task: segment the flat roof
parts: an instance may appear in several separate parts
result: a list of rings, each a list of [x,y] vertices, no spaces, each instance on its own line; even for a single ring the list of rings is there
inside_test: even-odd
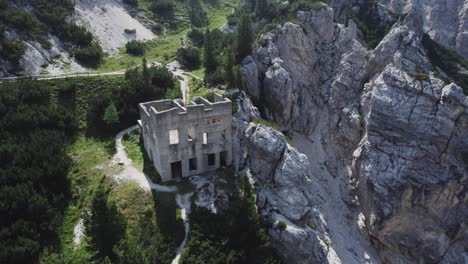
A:
[[[179,113],[186,113],[187,109],[185,104],[182,99],[173,99],[175,100],[167,99],[158,100],[140,103],[140,105],[148,114],[150,109],[156,113],[160,113],[168,111],[175,109],[179,110]],[[206,98],[202,97],[196,97],[186,106],[203,106],[211,108],[212,105],[223,102],[231,102],[229,99],[215,92],[211,98],[211,101]]]

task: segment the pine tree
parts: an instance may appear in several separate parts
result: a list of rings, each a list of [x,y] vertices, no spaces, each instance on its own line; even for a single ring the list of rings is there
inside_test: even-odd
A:
[[[205,27],[208,23],[208,18],[207,14],[199,0],[190,0],[190,12],[189,17],[190,15],[190,21],[193,27]]]
[[[212,73],[216,71],[218,65],[216,60],[213,40],[209,29],[207,29],[205,33],[204,48],[204,65],[206,69],[206,73]]]
[[[267,0],[257,0],[256,3],[255,10],[257,19],[258,18],[263,18],[267,17],[268,9],[268,5]]]
[[[97,256],[102,259],[107,257],[111,260],[115,260],[115,256],[113,249],[125,235],[125,221],[121,213],[114,202],[108,200],[108,195],[101,183],[94,195],[91,205],[90,212],[85,218],[85,228],[86,234],[90,239],[90,244],[92,248],[98,252]]]
[[[149,264],[148,260],[145,255],[143,250],[134,237],[129,237],[122,240],[117,247],[113,248],[118,260],[117,263],[122,264],[132,264],[136,263],[141,264]]]
[[[147,61],[145,57],[142,60],[142,70],[143,80],[146,86],[149,87],[151,82],[151,75],[149,70],[147,66]]]
[[[235,62],[235,58],[234,53],[232,50],[233,49],[229,49],[225,59],[225,70],[224,68],[225,74],[225,78],[228,85],[232,87],[235,86],[236,81],[235,78],[234,66]]]
[[[103,118],[103,121],[108,125],[114,125],[118,123],[119,121],[119,116],[115,105],[112,101],[105,110]]]
[[[255,11],[256,4],[256,0],[245,0],[244,3],[244,10],[249,13],[251,13]]]
[[[244,15],[241,16],[240,21],[238,27],[236,39],[237,51],[237,58],[238,62],[241,62],[246,56],[250,55],[252,51],[253,37],[251,21],[250,16],[244,14]]]

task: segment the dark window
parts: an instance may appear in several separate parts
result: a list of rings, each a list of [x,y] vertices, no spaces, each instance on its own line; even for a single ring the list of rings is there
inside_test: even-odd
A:
[[[216,159],[215,154],[208,154],[208,166],[214,166],[216,162]]]
[[[190,158],[189,161],[189,170],[192,171],[197,170],[197,158]]]

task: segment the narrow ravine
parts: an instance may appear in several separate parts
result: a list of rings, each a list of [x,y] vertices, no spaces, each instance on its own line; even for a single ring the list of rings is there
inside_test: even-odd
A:
[[[333,177],[323,165],[327,159],[322,141],[321,129],[316,129],[314,134],[310,137],[315,140],[313,141],[298,133],[294,135],[294,141],[299,151],[307,156],[309,160],[309,170],[318,180],[311,191],[318,194],[323,197],[324,204],[318,207],[320,216],[327,225],[331,240],[333,243],[330,247],[327,258],[330,263],[379,263],[377,255],[368,242],[364,240],[359,230],[360,226],[352,216],[353,214],[343,200],[340,187],[346,179],[338,177]],[[319,126],[323,126],[324,119],[320,119]]]
[[[120,132],[115,136],[116,152],[112,161],[113,164],[120,164],[124,170],[114,177],[118,183],[131,180],[136,181],[140,187],[147,191],[155,190],[157,192],[175,193],[175,197],[177,205],[181,209],[182,217],[184,223],[185,235],[184,239],[176,250],[176,257],[173,259],[172,264],[178,264],[181,254],[187,243],[189,238],[190,225],[189,224],[189,213],[190,215],[193,192],[189,193],[181,194],[176,186],[165,186],[154,183],[145,173],[137,169],[132,165],[132,161],[128,156],[122,143],[122,139],[125,135],[130,133],[137,129],[139,125],[135,125]]]

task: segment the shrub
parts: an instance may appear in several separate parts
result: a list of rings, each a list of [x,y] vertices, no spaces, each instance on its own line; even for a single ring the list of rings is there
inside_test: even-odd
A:
[[[174,6],[174,1],[172,0],[152,0],[152,3],[151,8],[156,12],[166,12],[172,10]]]
[[[137,6],[138,4],[138,0],[123,0],[124,3],[134,6]]]
[[[252,120],[252,122],[258,124],[266,126],[271,128],[277,131],[281,131],[281,129],[276,124],[272,122],[262,118],[258,118],[254,117]]]
[[[429,80],[429,75],[425,73],[417,72],[408,72],[409,75],[418,80],[422,80],[424,81]]]
[[[290,11],[291,10],[294,14],[298,11],[320,10],[321,9],[326,7],[326,4],[325,4],[319,0],[296,0],[291,3]]]
[[[165,96],[166,99],[178,99],[183,97],[182,91],[181,90],[178,84],[174,87],[169,89],[167,89]]]
[[[26,50],[26,46],[22,41],[12,40],[3,40],[3,48],[1,52],[2,57],[17,63],[18,61],[25,52]]]
[[[84,65],[92,68],[96,68],[100,65],[102,61],[103,53],[102,49],[98,43],[94,42],[92,43],[94,44],[82,48],[78,48],[74,50],[74,56],[76,60],[80,63]]]
[[[389,21],[383,21],[379,14],[377,3],[374,1],[369,1],[359,4],[359,11],[356,13],[350,9],[346,11],[349,17],[351,17],[356,24],[362,34],[362,38],[367,44],[372,49],[376,47],[380,42],[387,34],[390,30],[396,19],[392,19]]]
[[[205,77],[204,79],[205,83],[216,86],[217,85],[221,85],[225,83],[225,77],[220,68],[217,68],[216,71],[209,73],[205,73]]]
[[[208,25],[208,16],[201,3],[200,0],[190,0],[190,13],[189,15],[191,24],[195,27],[204,27]]]
[[[317,226],[318,227],[316,223],[311,219],[307,222],[307,224],[311,229],[316,230],[317,230]]]
[[[196,28],[192,28],[192,30],[188,33],[187,37],[188,36],[194,46],[199,47],[199,48],[203,46],[204,40],[204,34],[202,30]]]
[[[465,93],[468,93],[468,75],[460,71],[460,66],[468,70],[468,61],[465,60],[455,52],[444,47],[432,40],[428,34],[424,34],[422,43],[432,64],[436,66],[446,73],[455,83],[463,88]]]
[[[287,224],[283,221],[279,221],[277,224],[277,228],[281,231],[282,231],[286,230],[287,226]]]
[[[151,80],[151,84],[162,89],[164,92],[166,89],[173,88],[175,85],[175,80],[174,76],[171,71],[170,71],[164,66],[157,66],[159,67],[154,67],[150,68],[150,73],[152,76]]]
[[[181,48],[177,50],[176,55],[177,60],[188,69],[195,69],[199,68],[201,64],[201,60],[200,49],[196,47],[190,46],[186,48]]]
[[[88,31],[85,27],[76,25],[72,23],[66,23],[63,27],[63,29],[59,31],[59,35],[63,40],[71,42],[81,47],[87,46],[91,45],[94,39],[93,35]]]
[[[139,56],[144,55],[145,51],[145,45],[141,41],[133,40],[126,44],[126,53],[133,55]]]

